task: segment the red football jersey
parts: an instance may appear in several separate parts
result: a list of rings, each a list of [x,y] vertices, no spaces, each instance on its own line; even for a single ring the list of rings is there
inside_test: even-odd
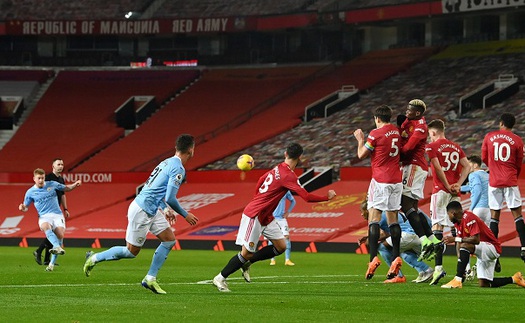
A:
[[[256,188],[255,195],[242,212],[250,218],[258,217],[262,226],[269,224],[274,219],[273,212],[282,198],[288,190],[292,191],[296,193],[307,202],[313,202],[328,201],[327,196],[320,196],[309,193],[299,184],[297,176],[290,168],[287,164],[283,162],[272,169],[259,178]]]
[[[371,151],[371,158],[372,178],[376,180],[379,183],[400,183],[402,180],[402,175],[399,164],[400,160],[400,141],[401,139],[399,131],[397,127],[391,124],[387,124],[382,127],[371,131],[364,146]]]
[[[438,139],[438,140],[427,145],[426,151],[430,159],[437,158],[441,167],[444,172],[448,182],[450,185],[456,183],[460,178],[462,167],[460,164],[460,160],[466,156],[463,151],[459,146],[459,145],[447,139]],[[433,179],[433,193],[439,192],[440,190],[448,192],[444,185],[437,176],[433,165],[431,164]]]
[[[518,184],[518,177],[520,173],[523,160],[523,155],[524,145],[522,139],[511,131],[507,130],[499,130],[488,133],[485,137],[482,146],[482,159],[489,169],[489,182],[490,186],[499,188],[517,186]]]
[[[500,243],[488,226],[477,216],[473,213],[467,210],[465,210],[463,214],[462,222],[459,224],[454,224],[457,233],[457,237],[464,238],[473,236],[479,233],[480,237],[480,241],[486,242],[492,244],[500,255],[502,251]]]
[[[427,122],[423,116],[420,120],[412,120],[406,119],[400,127],[400,131],[402,138],[401,161],[403,166],[412,164],[420,166],[424,171],[428,170],[428,166],[425,157],[425,147],[427,142],[428,132]]]

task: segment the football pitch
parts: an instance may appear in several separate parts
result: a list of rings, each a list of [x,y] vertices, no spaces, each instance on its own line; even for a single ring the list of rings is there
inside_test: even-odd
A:
[[[158,277],[160,285],[169,294],[160,296],[142,287],[140,283],[148,269],[154,249],[144,249],[136,259],[98,263],[88,279],[82,272],[86,248],[67,248],[67,254],[58,258],[58,265],[53,272],[44,272],[45,266],[37,265],[32,255],[34,248],[0,247],[2,263],[0,267],[0,316],[2,322],[243,322],[398,322],[487,322],[491,321],[506,322],[525,320],[521,315],[525,289],[510,285],[499,288],[479,288],[475,282],[466,282],[460,290],[441,289],[440,285],[449,281],[455,275],[456,259],[447,255],[444,260],[444,266],[448,274],[438,286],[410,283],[417,276],[416,271],[403,264],[408,283],[401,284],[383,284],[388,267],[383,263],[378,269],[374,278],[367,282],[364,277],[369,256],[350,253],[314,253],[292,252],[293,267],[284,266],[284,256],[277,258],[277,266],[269,266],[269,261],[255,263],[251,269],[252,283],[245,283],[238,271],[228,279],[231,293],[220,293],[210,282],[236,251],[219,252],[190,250],[172,251]],[[503,271],[497,276],[510,276],[517,271],[525,272],[525,266],[520,258],[502,258]]]

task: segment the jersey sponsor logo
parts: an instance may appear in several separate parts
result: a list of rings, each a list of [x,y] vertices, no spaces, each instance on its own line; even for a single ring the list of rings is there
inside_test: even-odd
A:
[[[188,235],[195,236],[206,236],[221,235],[225,235],[234,232],[238,230],[238,226],[210,226],[194,232]]]

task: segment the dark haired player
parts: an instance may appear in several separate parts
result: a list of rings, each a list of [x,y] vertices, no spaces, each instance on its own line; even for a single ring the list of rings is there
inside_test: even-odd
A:
[[[242,251],[233,256],[219,274],[213,278],[213,283],[220,292],[231,292],[225,279],[241,268],[243,277],[247,282],[251,281],[249,270],[250,266],[255,262],[272,258],[281,254],[286,250],[286,240],[273,214],[279,202],[289,190],[295,193],[308,202],[318,202],[330,200],[336,196],[335,191],[329,190],[326,197],[309,193],[299,184],[297,176],[294,171],[304,150],[300,144],[292,143],[287,148],[284,154],[285,160],[259,178],[254,196],[245,208],[242,215],[237,236],[236,244],[242,246]],[[258,250],[256,250],[261,234],[273,243]]]

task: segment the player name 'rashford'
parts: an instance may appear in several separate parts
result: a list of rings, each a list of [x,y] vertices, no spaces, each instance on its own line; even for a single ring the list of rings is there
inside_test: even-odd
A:
[[[492,142],[497,139],[503,139],[507,141],[512,145],[514,145],[515,142],[514,141],[510,136],[503,134],[497,134],[493,136],[488,139]]]

